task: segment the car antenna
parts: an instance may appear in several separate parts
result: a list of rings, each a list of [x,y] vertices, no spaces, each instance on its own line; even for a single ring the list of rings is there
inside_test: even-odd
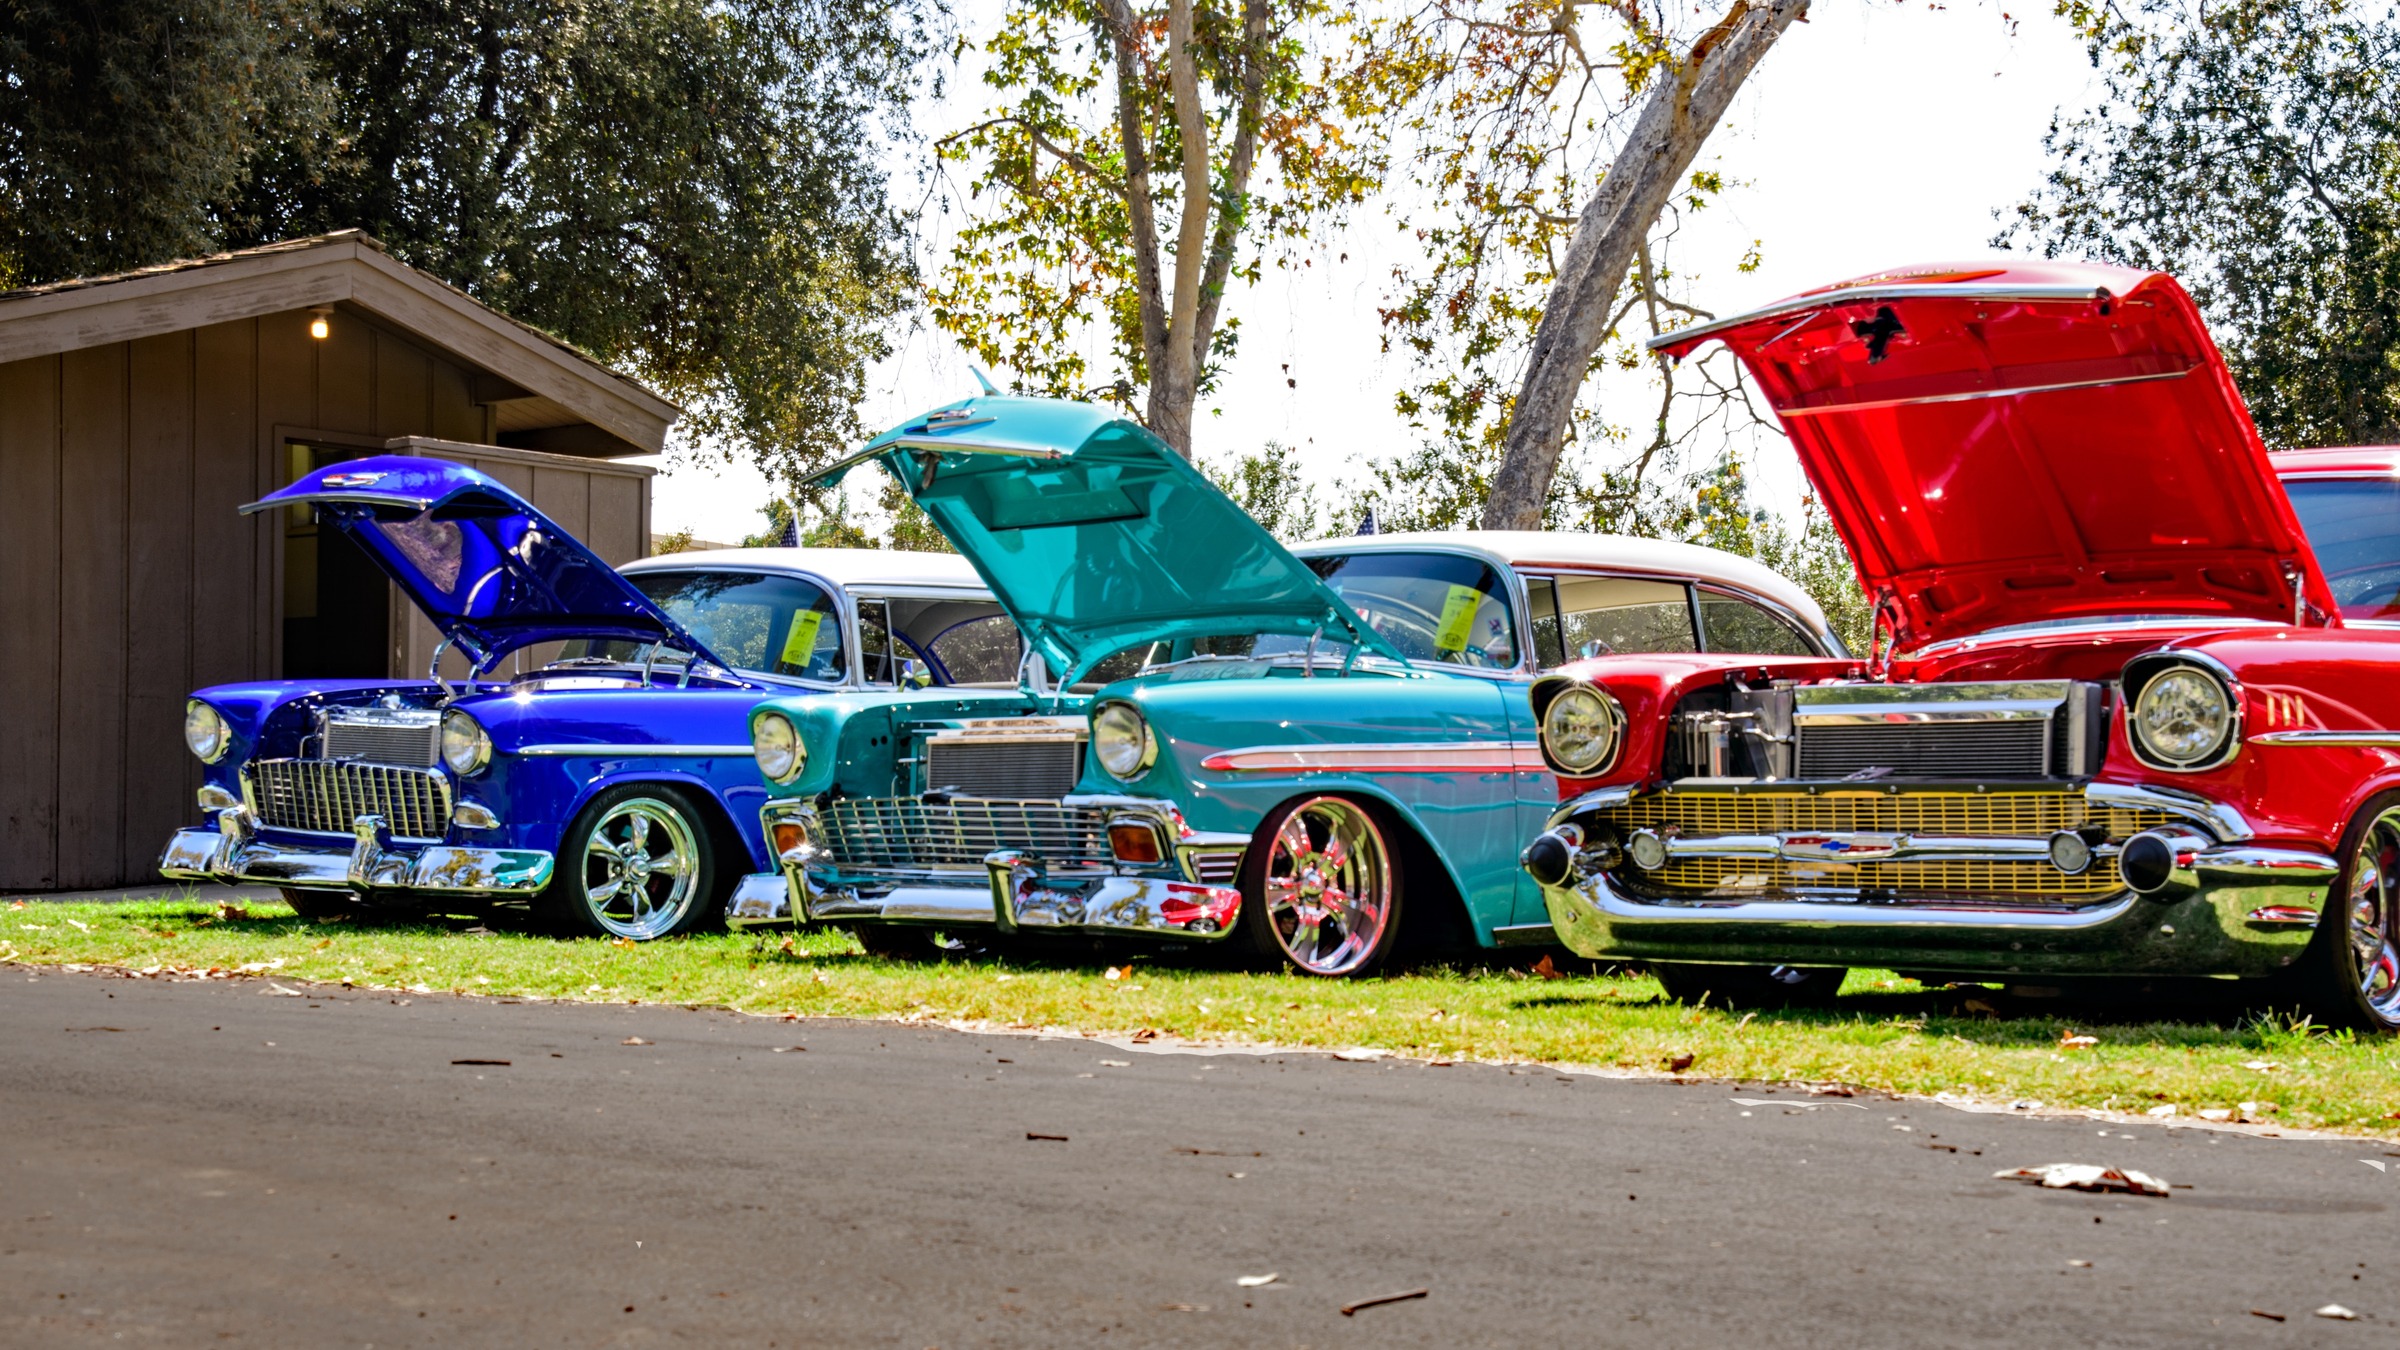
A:
[[[980,386],[984,395],[996,395],[1000,392],[992,383],[980,367],[971,365],[970,372]]]

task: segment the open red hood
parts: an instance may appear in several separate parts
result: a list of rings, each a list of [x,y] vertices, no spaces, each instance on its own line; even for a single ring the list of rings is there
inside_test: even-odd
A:
[[[2079,264],[2017,263],[1912,268],[1849,281],[1658,340],[1654,347],[1678,357],[1715,338],[1742,358],[1778,412],[1806,471],[1901,648],[2032,621],[2131,614],[2191,614],[2292,621],[2302,596],[2322,617],[2335,609],[2230,374],[2187,293],[2165,274]]]

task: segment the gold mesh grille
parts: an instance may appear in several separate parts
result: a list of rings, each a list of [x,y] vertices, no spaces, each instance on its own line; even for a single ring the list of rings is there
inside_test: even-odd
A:
[[[2121,888],[2114,859],[2098,860],[2082,874],[2067,875],[2046,861],[1978,861],[1950,860],[1865,862],[1847,865],[1754,858],[1679,859],[1656,871],[1640,875],[1644,887],[1708,892],[1783,891],[1808,888],[1936,894],[2084,897],[2112,894]]]
[[[1687,835],[1772,834],[1799,831],[1904,833],[1937,835],[2037,837],[2098,824],[2115,840],[2167,823],[2170,817],[2160,812],[2091,805],[2080,792],[2046,790],[2009,792],[1660,793],[1642,797],[1604,814],[1627,829],[1673,827]]]
[[[1784,834],[1798,832],[1907,834],[1976,837],[2044,838],[2055,832],[2099,826],[2116,840],[2171,822],[2166,813],[2092,804],[2078,791],[2038,790],[2003,792],[1687,792],[1651,794],[1600,815],[1621,830],[1671,828],[1685,836]],[[1637,878],[1644,889],[1713,893],[1779,892],[1813,888],[1919,894],[2084,898],[2114,893],[2122,887],[2114,858],[2098,860],[2082,874],[2068,875],[2047,861],[1871,860],[1854,863],[1735,857],[1679,859]]]

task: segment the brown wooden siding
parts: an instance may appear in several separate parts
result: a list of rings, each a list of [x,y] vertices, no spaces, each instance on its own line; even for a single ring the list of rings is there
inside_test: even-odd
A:
[[[493,435],[492,406],[474,402],[478,370],[341,307],[325,341],[308,337],[308,311],[286,312],[0,364],[0,629],[11,645],[0,680],[0,893],[110,886],[148,882],[168,834],[195,819],[199,767],[181,744],[184,696],[210,684],[274,677],[281,669],[281,530],[277,516],[240,517],[238,508],[288,481],[285,441],[320,435],[369,448],[403,435],[469,442]],[[424,450],[470,460],[527,493],[613,563],[645,553],[649,527],[647,473],[602,461],[565,465],[529,452],[456,446]],[[395,673],[421,674],[435,642],[429,627],[395,597],[413,629],[395,645]]]

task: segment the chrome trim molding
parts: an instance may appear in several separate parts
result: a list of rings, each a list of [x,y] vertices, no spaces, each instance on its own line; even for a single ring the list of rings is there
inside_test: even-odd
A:
[[[1377,743],[1303,747],[1261,746],[1220,751],[1205,758],[1200,767],[1215,772],[1293,772],[1338,771],[1392,773],[1549,772],[1537,741],[1443,743]]]
[[[2255,838],[2255,832],[2239,808],[2185,790],[2149,785],[2092,782],[2083,789],[2087,800],[2094,804],[2130,809],[2159,811],[2186,819],[2209,830],[2220,842],[2235,843]]]
[[[1908,406],[1929,405],[2144,383],[2184,378],[2197,366],[2180,370],[2033,385],[1963,391],[1954,393],[1850,402],[1803,407],[1777,408],[1779,415],[1786,418],[1861,412]]]
[[[1917,299],[1953,299],[1975,301],[2100,301],[2112,297],[2107,288],[2069,285],[1979,285],[1972,283],[1897,283],[1888,285],[1866,284],[1802,296],[1653,338],[1644,345],[1652,351],[1696,341],[1761,321],[1784,316],[1797,316],[1850,305]]]
[[[654,744],[546,743],[521,747],[513,753],[535,757],[754,757],[754,746]]]
[[[746,874],[741,878],[727,903],[725,919],[728,926],[735,929],[793,922],[787,884],[780,872]]]
[[[2293,730],[2262,733],[2249,738],[2250,743],[2262,745],[2289,745],[2400,749],[2400,731],[2355,730],[2351,731],[2316,730]]]

